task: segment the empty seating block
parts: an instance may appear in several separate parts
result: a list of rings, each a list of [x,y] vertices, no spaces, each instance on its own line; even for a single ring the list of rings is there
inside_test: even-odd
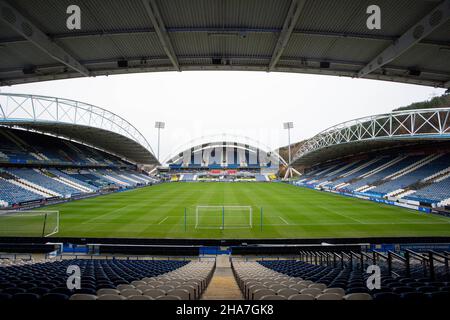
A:
[[[39,263],[16,264],[0,267],[0,294],[10,295],[13,299],[24,300],[22,299],[66,300],[75,295],[73,299],[80,300],[96,300],[124,299],[138,295],[142,295],[142,291],[134,287],[131,282],[145,278],[151,278],[166,274],[187,265],[188,261],[146,260],[83,260],[73,259]],[[80,267],[81,273],[81,290],[69,290],[66,285],[67,275],[66,271],[69,265],[76,265]],[[124,285],[130,286],[122,290],[117,288]]]
[[[312,300],[316,299],[321,300],[342,300],[345,292],[330,292],[326,293],[327,287],[325,284],[306,280],[300,277],[293,277],[271,269],[266,267],[259,263],[255,262],[247,262],[233,261],[233,270],[239,286],[243,293],[245,298],[251,300]]]

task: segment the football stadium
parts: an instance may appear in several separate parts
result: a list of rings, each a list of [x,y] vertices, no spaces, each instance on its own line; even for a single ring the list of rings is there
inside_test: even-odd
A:
[[[0,0],[0,301],[133,300],[279,300],[309,300],[450,301],[450,0],[417,1],[301,0],[263,1],[153,0],[131,1]],[[173,152],[164,159],[160,155],[159,131],[165,128],[165,122],[154,123],[159,135],[156,146],[138,125],[127,119],[127,106],[123,106],[123,113],[110,111],[107,105],[97,105],[60,96],[7,92],[10,86],[69,79],[147,73],[150,78],[164,71],[224,71],[228,70],[304,74],[357,78],[437,88],[443,92],[440,96],[389,112],[355,117],[326,128],[320,119],[309,119],[316,129],[315,134],[301,141],[290,141],[296,115],[291,115],[292,122],[280,123],[280,135],[290,134],[288,143],[276,145],[239,134],[203,135],[179,146],[171,145]],[[372,12],[376,20],[377,7],[383,11],[383,28],[368,28]]]

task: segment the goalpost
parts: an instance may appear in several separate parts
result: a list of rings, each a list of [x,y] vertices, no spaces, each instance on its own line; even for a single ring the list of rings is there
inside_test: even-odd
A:
[[[195,223],[195,229],[228,229],[251,228],[253,227],[253,211],[251,206],[237,206],[229,205],[219,206],[202,205],[196,206]]]
[[[18,236],[49,237],[59,232],[60,216],[59,211],[31,210],[33,211],[14,211],[0,211],[0,236]]]

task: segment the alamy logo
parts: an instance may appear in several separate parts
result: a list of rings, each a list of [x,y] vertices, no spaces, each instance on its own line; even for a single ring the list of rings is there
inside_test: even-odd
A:
[[[370,5],[367,9],[366,13],[370,15],[367,19],[366,25],[369,30],[373,30],[375,29],[380,30],[381,28],[381,10],[379,6],[377,5]]]
[[[381,270],[379,266],[375,265],[371,265],[367,268],[366,273],[370,274],[366,282],[367,287],[369,290],[380,289],[381,287]]]
[[[67,288],[70,290],[77,289],[81,289],[81,274],[80,267],[76,265],[69,265],[66,272],[69,276],[66,282]]]
[[[66,13],[71,15],[67,18],[66,23],[66,25],[69,30],[80,30],[81,28],[81,10],[79,6],[75,5],[71,5],[67,7]]]

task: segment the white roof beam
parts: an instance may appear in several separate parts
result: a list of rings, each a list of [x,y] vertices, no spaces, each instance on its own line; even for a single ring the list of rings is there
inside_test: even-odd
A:
[[[391,45],[378,55],[362,69],[358,73],[357,77],[363,77],[389,63],[397,58],[408,50],[450,19],[450,0],[445,0],[402,35]]]
[[[293,0],[291,4],[280,34],[274,52],[273,52],[269,66],[269,71],[271,71],[275,68],[285,49],[287,45],[301,13],[307,0]]]
[[[155,0],[142,0],[146,11],[151,21],[165,52],[169,58],[174,67],[177,71],[181,71],[178,60],[177,58],[170,39],[161,15],[156,3]]]
[[[33,24],[30,20],[25,17],[18,11],[3,0],[0,0],[0,13],[1,11],[0,20],[10,27],[16,32],[26,39],[45,53],[57,61],[76,71],[85,76],[89,76],[90,74],[89,70],[81,64],[65,50],[54,42],[42,31]]]

